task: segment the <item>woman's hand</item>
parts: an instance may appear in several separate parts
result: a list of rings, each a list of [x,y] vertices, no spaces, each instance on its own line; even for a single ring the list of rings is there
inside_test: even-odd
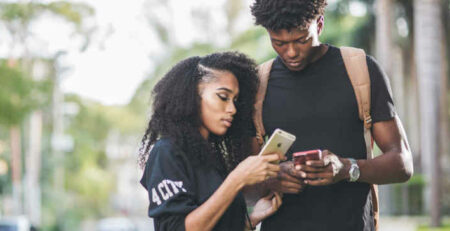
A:
[[[260,222],[266,218],[274,214],[282,204],[282,194],[280,194],[276,192],[271,192],[270,194],[266,196],[259,199],[253,208],[253,212],[251,213],[250,218],[253,227],[254,227]]]
[[[279,154],[269,154],[271,155],[256,156],[252,156],[248,157],[243,161],[230,173],[230,177],[238,181],[235,183],[240,183],[244,186],[259,183],[267,179],[272,177],[276,177],[280,169],[279,165],[270,163],[270,162],[279,161],[280,159]]]

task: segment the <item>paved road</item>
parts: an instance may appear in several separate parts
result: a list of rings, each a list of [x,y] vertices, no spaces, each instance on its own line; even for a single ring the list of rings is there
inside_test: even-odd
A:
[[[419,222],[417,218],[405,217],[381,217],[380,220],[380,224],[379,231],[416,231],[418,226]],[[258,229],[256,230],[259,230],[259,226]]]
[[[413,218],[407,217],[381,217],[380,220],[380,231],[416,231],[418,226],[418,220]]]

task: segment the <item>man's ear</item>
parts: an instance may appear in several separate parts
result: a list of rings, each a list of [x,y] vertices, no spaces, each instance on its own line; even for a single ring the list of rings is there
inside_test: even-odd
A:
[[[324,23],[324,19],[323,15],[320,15],[317,19],[317,31],[318,35],[320,35],[323,29]]]

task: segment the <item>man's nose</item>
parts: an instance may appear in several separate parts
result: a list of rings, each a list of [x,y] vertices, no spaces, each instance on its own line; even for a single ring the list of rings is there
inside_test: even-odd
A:
[[[294,45],[295,44],[288,44],[287,51],[287,53],[286,53],[289,58],[295,58],[298,54],[296,49]]]

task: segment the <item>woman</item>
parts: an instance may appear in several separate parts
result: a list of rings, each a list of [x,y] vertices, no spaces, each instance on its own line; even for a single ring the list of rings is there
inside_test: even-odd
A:
[[[259,200],[255,206],[252,214],[248,216],[244,199],[240,191],[246,186],[262,182],[267,178],[276,176],[279,170],[278,165],[269,163],[279,159],[277,153],[261,157],[255,156],[247,157],[251,148],[245,145],[254,132],[252,125],[253,106],[258,83],[254,61],[239,53],[226,52],[213,54],[203,57],[192,57],[178,63],[158,82],[153,91],[153,113],[142,141],[143,146],[140,156],[140,164],[146,168],[140,183],[148,190],[150,203],[148,215],[154,218],[155,230],[238,230],[251,229],[263,219],[276,211],[282,202],[278,195],[270,195]]]

